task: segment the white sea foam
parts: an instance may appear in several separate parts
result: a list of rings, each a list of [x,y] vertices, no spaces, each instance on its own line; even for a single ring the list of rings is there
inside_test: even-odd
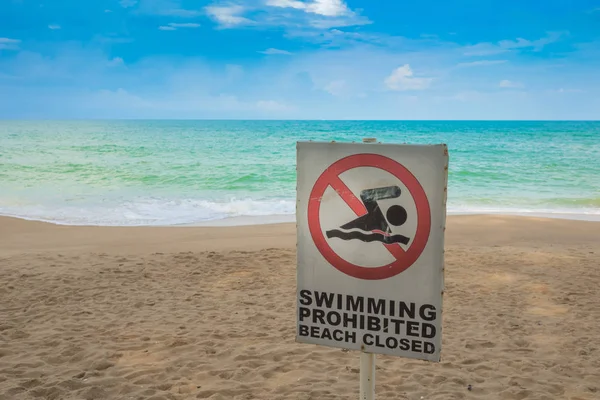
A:
[[[153,198],[148,198],[116,203],[80,204],[76,205],[67,203],[57,204],[24,204],[0,205],[0,214],[25,219],[41,221],[64,225],[134,226],[150,226],[204,224],[208,222],[241,217],[261,217],[294,215],[295,209],[295,202],[291,200],[275,199],[262,200],[244,199],[235,199],[220,201],[213,201],[193,199],[174,200]]]
[[[0,215],[47,222],[64,225],[127,226],[162,226],[185,225],[216,226],[234,226],[295,221],[295,201],[291,199],[264,199],[258,200],[249,198],[214,201],[191,199],[142,198],[118,202],[105,200],[93,204],[64,202],[51,204],[19,203],[13,202],[9,204],[0,200]],[[474,214],[535,216],[583,220],[600,221],[600,210],[579,208],[540,208],[506,207],[458,206],[448,205],[448,215]]]

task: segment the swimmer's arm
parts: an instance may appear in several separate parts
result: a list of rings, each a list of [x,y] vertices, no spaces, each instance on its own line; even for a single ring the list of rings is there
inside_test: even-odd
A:
[[[400,188],[397,186],[390,186],[384,187],[362,190],[360,195],[361,199],[365,203],[378,200],[395,198],[399,197],[401,192]]]

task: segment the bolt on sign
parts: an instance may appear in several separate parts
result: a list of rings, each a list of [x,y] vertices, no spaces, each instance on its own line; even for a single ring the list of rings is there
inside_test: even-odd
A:
[[[448,167],[448,153],[446,145],[418,145],[306,142],[297,142],[297,342],[328,346],[433,361],[440,361],[444,259],[444,240]]]

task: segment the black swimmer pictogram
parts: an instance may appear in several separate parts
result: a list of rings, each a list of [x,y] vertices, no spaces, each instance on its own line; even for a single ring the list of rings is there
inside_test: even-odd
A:
[[[326,231],[327,238],[338,238],[344,240],[351,240],[356,239],[365,242],[370,242],[377,241],[388,244],[397,243],[408,244],[411,239],[403,235],[392,235],[390,225],[397,226],[403,225],[407,220],[407,213],[404,207],[397,205],[393,205],[388,208],[385,217],[377,202],[378,200],[398,198],[402,192],[398,186],[383,187],[363,190],[360,195],[362,201],[367,211],[367,213],[343,225],[338,229]],[[357,229],[361,231],[354,231],[353,229]],[[353,230],[348,232],[345,230]]]

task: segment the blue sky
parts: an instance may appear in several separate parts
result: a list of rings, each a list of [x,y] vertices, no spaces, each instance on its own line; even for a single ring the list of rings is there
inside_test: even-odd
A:
[[[320,119],[600,119],[600,0],[495,1],[491,0],[424,1],[334,0],[45,0],[0,0],[0,118],[217,118]]]

